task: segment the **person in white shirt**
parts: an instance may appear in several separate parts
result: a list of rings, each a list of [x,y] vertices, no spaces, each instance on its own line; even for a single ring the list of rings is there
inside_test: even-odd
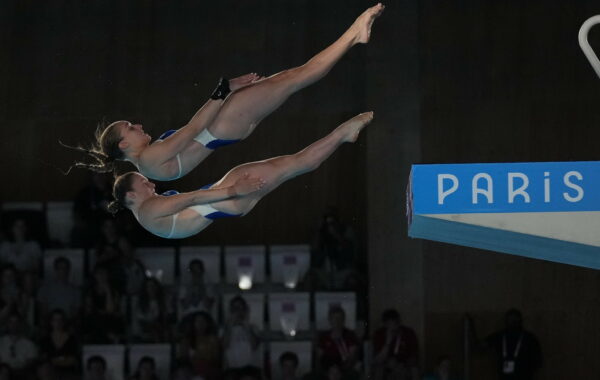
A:
[[[230,302],[230,317],[226,323],[223,336],[223,340],[225,363],[226,368],[239,368],[260,363],[259,352],[260,339],[257,328],[249,322],[249,307],[246,301],[240,296],[236,296]]]
[[[42,252],[39,242],[30,238],[27,223],[22,219],[16,219],[12,226],[11,233],[8,240],[3,242],[0,246],[0,261],[12,264],[20,271],[40,273]]]
[[[133,299],[132,328],[134,337],[141,342],[152,343],[159,343],[168,338],[168,331],[163,327],[167,324],[168,310],[168,301],[163,288],[159,281],[155,278],[150,277],[145,280],[142,292]]]
[[[75,285],[70,282],[71,263],[69,259],[61,256],[56,258],[53,263],[53,267],[54,273],[48,277],[38,291],[37,298],[39,304],[41,308],[41,313],[42,321],[53,310],[59,309],[64,311],[68,317],[72,318],[76,316],[80,309],[82,296],[81,290]]]
[[[16,374],[26,372],[38,357],[38,350],[36,345],[29,339],[21,333],[21,316],[16,313],[12,313],[8,319],[7,334],[0,337],[0,362],[6,363],[14,370]]]
[[[188,265],[188,270],[189,274],[187,280],[183,282],[178,293],[179,298],[178,302],[180,319],[183,319],[199,311],[204,311],[211,314],[215,300],[215,294],[213,287],[205,282],[205,267],[203,261],[199,259],[192,259]]]

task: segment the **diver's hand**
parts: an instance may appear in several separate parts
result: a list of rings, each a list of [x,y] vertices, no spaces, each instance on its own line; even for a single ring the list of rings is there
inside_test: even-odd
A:
[[[229,85],[230,89],[232,92],[237,90],[250,84],[261,79],[262,79],[262,77],[255,73],[249,73],[236,78],[230,79],[229,80]]]
[[[233,186],[236,196],[243,196],[257,191],[263,188],[266,182],[261,178],[250,177],[249,173],[245,173],[244,176],[236,181]]]

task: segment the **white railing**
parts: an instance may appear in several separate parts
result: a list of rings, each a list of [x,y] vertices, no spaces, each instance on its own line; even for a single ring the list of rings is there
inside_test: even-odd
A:
[[[596,15],[586,20],[581,27],[579,31],[578,37],[580,46],[599,78],[600,76],[600,61],[597,56],[593,49],[590,45],[588,41],[588,34],[591,28],[596,25],[600,23],[600,15]]]

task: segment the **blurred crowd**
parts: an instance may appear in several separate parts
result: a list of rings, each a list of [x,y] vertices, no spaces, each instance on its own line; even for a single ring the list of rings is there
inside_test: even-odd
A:
[[[32,213],[6,212],[1,216],[3,231],[0,242],[0,380],[19,379],[45,380],[66,379],[115,380],[119,378],[142,380],[163,380],[220,379],[233,380],[292,379],[323,380],[353,379],[398,380],[458,380],[451,356],[441,356],[431,371],[420,369],[419,345],[415,331],[404,324],[398,311],[392,308],[382,313],[380,321],[372,321],[371,335],[366,330],[367,300],[367,281],[365,259],[358,237],[350,224],[344,222],[335,208],[328,208],[320,217],[315,229],[310,268],[299,287],[311,291],[350,291],[356,294],[356,319],[348,328],[347,311],[340,305],[330,305],[327,315],[329,328],[318,331],[313,327],[305,339],[313,343],[308,353],[288,350],[275,356],[265,354],[272,338],[251,321],[249,305],[243,296],[235,296],[226,302],[215,286],[205,280],[206,269],[203,260],[193,259],[188,263],[186,276],[179,276],[175,284],[168,286],[146,269],[135,248],[160,243],[148,237],[126,216],[115,218],[107,214],[106,205],[111,199],[109,181],[103,175],[93,174],[89,184],[78,193],[73,202],[73,219],[68,248],[84,248],[89,252],[86,264],[76,270],[68,255],[54,257],[44,268],[44,249],[58,245],[44,236],[41,222]],[[523,330],[521,313],[513,309],[506,316],[506,328],[482,340],[473,337],[474,347],[487,347],[498,356],[498,374],[504,379],[529,379],[541,364],[541,351],[534,335]],[[162,344],[168,347],[168,359],[144,355],[134,361],[126,360],[123,370],[128,376],[115,375],[109,357],[95,354],[86,356],[84,347],[92,345],[129,345],[133,344]],[[76,274],[85,279],[80,286],[74,282],[74,270],[84,271]]]

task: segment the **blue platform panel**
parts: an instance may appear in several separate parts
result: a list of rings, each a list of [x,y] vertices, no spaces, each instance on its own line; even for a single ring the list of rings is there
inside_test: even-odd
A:
[[[600,268],[600,162],[544,162],[538,163],[449,164],[429,165],[413,165],[407,197],[407,210],[409,221],[409,236],[479,248],[592,268]]]

